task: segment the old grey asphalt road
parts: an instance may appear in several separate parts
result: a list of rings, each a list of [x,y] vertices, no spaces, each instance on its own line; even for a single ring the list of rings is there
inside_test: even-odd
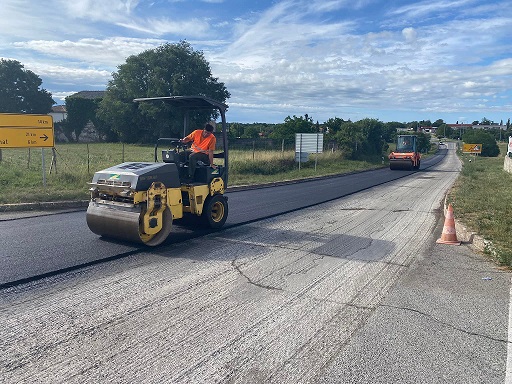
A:
[[[510,276],[465,246],[453,247],[435,244],[443,222],[439,211],[444,195],[455,179],[459,164],[453,152],[435,168],[340,199],[250,224],[235,227],[184,243],[172,244],[147,252],[2,290],[0,294],[0,374],[3,382],[74,383],[163,383],[304,383],[308,382],[387,383],[504,383],[506,369]]]

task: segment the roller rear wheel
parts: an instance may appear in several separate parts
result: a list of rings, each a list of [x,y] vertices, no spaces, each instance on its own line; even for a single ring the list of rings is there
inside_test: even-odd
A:
[[[224,224],[227,218],[228,214],[228,208],[227,199],[222,195],[218,194],[213,196],[208,197],[205,203],[203,210],[202,216],[202,221],[204,225],[213,229],[221,228]]]

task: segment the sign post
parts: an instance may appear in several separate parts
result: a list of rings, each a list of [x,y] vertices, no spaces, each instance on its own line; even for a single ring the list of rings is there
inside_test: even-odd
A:
[[[0,113],[0,152],[2,148],[41,148],[42,154],[42,165],[43,185],[46,186],[44,148],[54,148],[54,132],[53,117],[49,115],[21,114]]]
[[[311,153],[323,153],[323,134],[319,133],[297,133],[295,143],[295,158],[299,165],[299,171],[301,162],[308,162],[308,155]],[[315,172],[317,165],[317,157],[315,160]]]
[[[0,148],[26,148],[34,147],[38,148],[49,147],[54,147],[54,129],[52,116],[46,115],[3,114],[0,114]]]
[[[479,154],[481,154],[482,148],[482,144],[471,144],[463,143],[462,152],[465,153],[473,154],[475,157],[475,162],[478,155]],[[473,160],[469,159],[469,163],[470,162]]]
[[[463,153],[480,154],[481,154],[482,148],[482,144],[468,144],[464,143],[463,146]]]

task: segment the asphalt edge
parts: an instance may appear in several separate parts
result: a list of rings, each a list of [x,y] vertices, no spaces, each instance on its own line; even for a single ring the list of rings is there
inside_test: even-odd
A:
[[[47,211],[63,209],[70,209],[87,208],[90,200],[79,200],[77,201],[66,201],[44,202],[23,203],[15,204],[4,204],[0,205],[0,213],[11,212],[34,211]]]

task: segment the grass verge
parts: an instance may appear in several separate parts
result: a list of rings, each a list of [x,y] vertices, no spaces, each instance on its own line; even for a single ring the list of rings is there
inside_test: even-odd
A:
[[[150,162],[154,160],[154,146],[144,146],[100,143],[88,144],[58,144],[54,153],[51,149],[2,149],[0,165],[0,186],[3,192],[0,196],[0,204],[88,199],[88,183],[96,171],[127,161],[146,161]],[[229,185],[246,185],[352,172],[382,166],[381,158],[371,161],[353,161],[345,160],[340,152],[311,155],[308,163],[301,163],[301,170],[295,160],[293,151],[230,151],[230,166]],[[43,174],[43,154],[44,156],[44,177]],[[56,163],[51,162],[54,158]]]
[[[512,245],[510,237],[512,230],[512,194],[511,190],[512,180],[512,175],[504,170],[504,156],[506,152],[506,144],[500,144],[500,156],[492,158],[486,157],[476,157],[465,154],[459,154],[463,164],[462,170],[448,197],[448,202],[452,203],[457,219],[466,226],[486,239],[492,242],[495,249],[494,256],[501,265],[512,266]],[[490,250],[485,251],[490,254]]]

